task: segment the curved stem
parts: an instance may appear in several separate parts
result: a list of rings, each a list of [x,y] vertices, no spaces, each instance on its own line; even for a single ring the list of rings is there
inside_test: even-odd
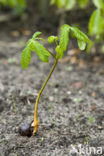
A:
[[[33,134],[36,133],[39,125],[38,118],[38,112],[37,114],[39,100],[42,93],[45,87],[53,72],[58,62],[57,58],[56,60],[55,58],[55,62],[49,74],[42,87],[40,90],[36,100],[34,114],[34,121],[33,122],[34,126],[33,124],[34,128]]]
[[[56,57],[53,53],[48,50],[48,51],[54,58],[55,60],[56,58]]]

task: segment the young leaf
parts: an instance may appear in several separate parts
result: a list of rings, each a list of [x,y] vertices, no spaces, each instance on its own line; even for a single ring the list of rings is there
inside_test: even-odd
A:
[[[34,41],[34,44],[31,46],[33,47],[32,51],[35,51],[39,58],[44,62],[48,62],[48,59],[50,55],[51,55],[43,45],[37,41]]]
[[[13,1],[14,0],[10,1],[12,0],[8,0],[8,5],[12,7],[15,7],[17,4],[17,0]]]
[[[42,34],[41,32],[35,32],[33,36],[32,37],[33,40],[35,40],[38,36]]]
[[[56,2],[56,0],[51,0],[50,3],[52,5],[54,5]]]
[[[78,0],[78,3],[80,8],[84,8],[87,4],[89,0]]]
[[[94,11],[91,16],[89,23],[89,34],[92,35],[97,34],[95,35],[100,35],[102,33],[103,29],[103,20],[100,14],[100,10],[98,9]]]
[[[56,57],[57,59],[61,59],[63,56],[63,52],[60,46],[58,45],[55,50],[57,53]]]
[[[48,40],[49,44],[53,43],[54,41],[57,42],[58,41],[58,37],[56,36],[52,36],[48,37]]]
[[[67,0],[56,0],[56,5],[60,8],[61,8],[65,7],[66,1]]]
[[[66,10],[70,10],[75,6],[76,2],[76,0],[51,0],[50,4],[51,2],[51,5],[55,4],[60,8],[65,8]]]
[[[83,40],[78,40],[78,46],[80,50],[84,50],[86,47],[86,42],[82,41]]]
[[[62,26],[61,29],[60,43],[59,44],[62,50],[65,51],[66,51],[69,41],[69,35],[70,27],[66,24]]]
[[[27,47],[29,47],[31,51],[34,51],[34,41],[35,40],[31,39],[27,42]]]
[[[85,33],[84,33],[77,28],[73,27],[70,27],[70,28],[72,31],[74,35],[77,39],[78,40],[80,40],[88,43],[91,42]]]
[[[0,3],[4,5],[7,5],[8,4],[7,0],[0,0]]]
[[[31,46],[31,44],[33,41],[33,39],[29,39],[27,43],[26,42],[27,46]]]
[[[66,10],[70,10],[75,6],[76,2],[76,0],[66,0],[65,8]]]
[[[28,46],[22,51],[21,58],[21,65],[23,69],[26,69],[28,66],[30,62],[31,58],[31,50],[29,46]]]
[[[101,9],[103,9],[104,11],[104,0],[93,0],[94,5],[98,8]]]
[[[18,0],[17,2],[19,6],[23,7],[21,8],[26,8],[26,1],[24,0]]]

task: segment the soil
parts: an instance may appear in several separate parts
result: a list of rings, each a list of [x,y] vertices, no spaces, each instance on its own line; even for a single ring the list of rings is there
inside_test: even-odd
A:
[[[34,106],[37,95],[41,87],[53,64],[53,59],[50,60],[49,65],[45,63],[39,61],[37,57],[33,55],[31,63],[27,70],[22,70],[20,66],[20,55],[25,43],[29,37],[20,33],[19,34],[5,27],[0,30],[0,39],[1,37],[0,46],[0,156],[72,156],[70,155],[77,156],[81,154],[75,153],[70,153],[73,148],[71,147],[78,149],[80,144],[86,147],[93,147],[97,150],[98,146],[102,148],[102,153],[98,155],[103,155],[104,155],[104,63],[102,62],[94,64],[87,60],[86,62],[84,59],[86,65],[81,67],[77,64],[71,64],[70,61],[63,61],[59,62],[40,99],[38,112],[40,125],[38,131],[38,132],[35,136],[29,137],[21,136],[18,131],[21,124],[28,122],[29,123],[33,120]],[[91,156],[99,154],[97,154],[92,151]],[[75,44],[72,43],[71,47],[75,48]],[[86,152],[81,155],[87,155]],[[49,49],[52,50],[52,47]]]

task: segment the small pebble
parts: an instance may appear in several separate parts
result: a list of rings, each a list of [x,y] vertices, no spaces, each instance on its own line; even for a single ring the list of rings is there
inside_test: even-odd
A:
[[[98,126],[98,130],[103,130],[103,127],[102,126]]]
[[[49,101],[54,101],[54,97],[53,96],[49,96]]]

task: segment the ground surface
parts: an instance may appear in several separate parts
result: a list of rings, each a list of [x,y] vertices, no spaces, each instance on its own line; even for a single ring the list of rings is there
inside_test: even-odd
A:
[[[16,34],[17,32],[5,31],[5,29],[1,29],[0,34],[0,156],[62,156],[81,155],[79,154],[71,154],[69,150],[73,149],[72,146],[77,149],[80,144],[87,146],[87,145],[98,148],[98,147],[102,147],[103,153],[100,155],[104,155],[104,63],[100,63],[95,65],[89,62],[84,66],[73,65],[68,62],[70,61],[61,61],[64,63],[59,63],[44,92],[40,100],[39,107],[39,118],[40,124],[39,129],[37,135],[29,138],[20,136],[18,132],[18,128],[22,123],[29,122],[33,119],[34,105],[37,94],[49,71],[53,63],[53,60],[51,60],[49,65],[40,62],[36,56],[33,58],[30,66],[27,70],[23,71],[20,66],[20,53],[24,46],[24,44],[27,39],[25,36]],[[93,151],[91,155],[94,155]]]

